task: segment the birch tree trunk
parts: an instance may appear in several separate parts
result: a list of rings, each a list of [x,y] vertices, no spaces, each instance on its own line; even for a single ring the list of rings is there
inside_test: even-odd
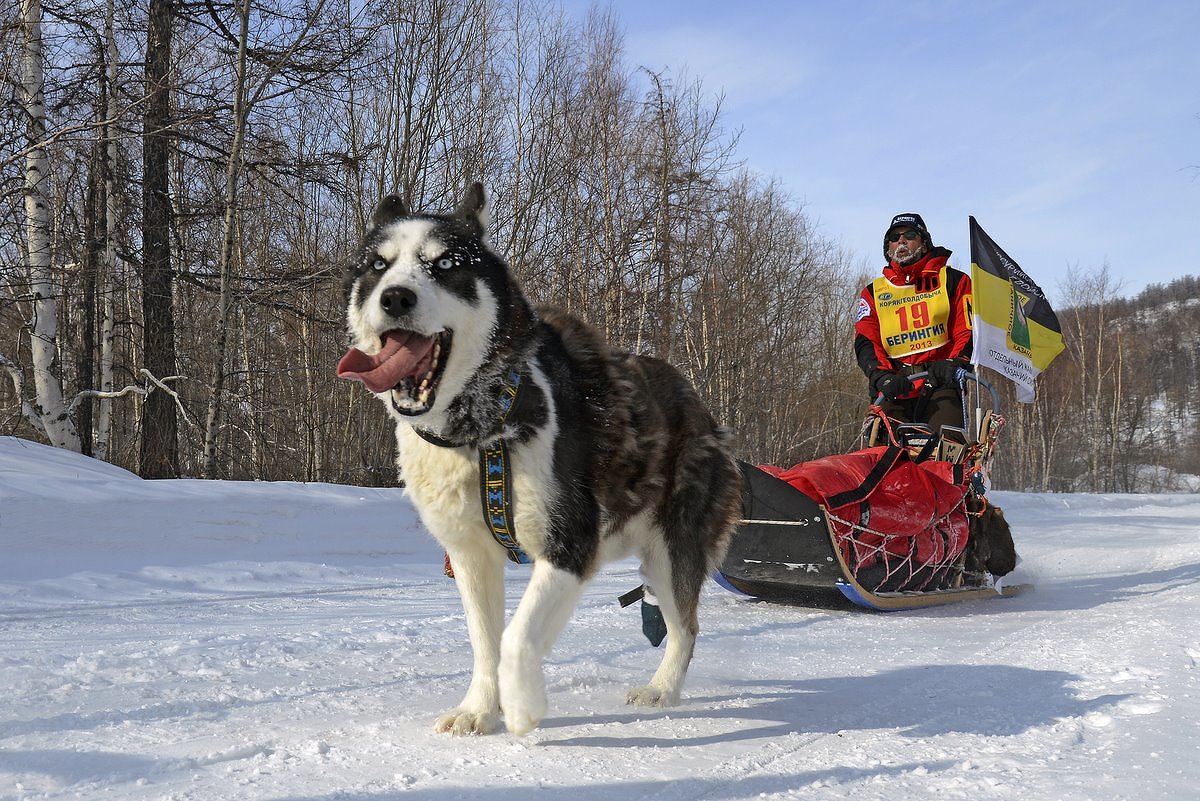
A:
[[[46,134],[43,67],[42,12],[40,0],[22,0],[21,9],[24,34],[22,83],[22,104],[27,120],[27,139],[29,146],[25,167],[24,200],[26,219],[26,253],[33,299],[32,316],[29,327],[35,396],[36,423],[53,446],[81,452],[81,442],[64,399],[61,383],[53,371],[57,350],[57,312],[52,272],[49,197],[49,163],[44,145]]]
[[[104,32],[106,52],[105,110],[103,171],[103,194],[105,209],[105,241],[97,284],[101,312],[98,375],[100,392],[112,393],[114,384],[113,371],[114,299],[116,268],[115,238],[118,213],[114,178],[117,150],[113,121],[117,115],[116,87],[118,56],[114,28],[114,0],[107,0]],[[102,395],[98,400],[93,449],[96,459],[107,460],[112,424],[112,399]]]
[[[82,393],[92,390],[94,384],[96,348],[97,279],[103,244],[102,229],[107,226],[103,217],[105,210],[102,198],[102,141],[96,139],[90,148],[83,206],[82,227],[83,241],[80,254],[81,262],[77,278],[78,288],[74,296],[77,313],[73,315],[77,384]],[[77,431],[80,437],[82,454],[94,456],[93,425],[95,397],[81,394],[72,403]],[[102,99],[97,105],[97,117],[103,107]],[[97,96],[103,98],[102,85]],[[102,121],[97,120],[98,129],[103,127]]]
[[[653,112],[657,126],[659,163],[655,165],[655,219],[653,225],[653,235],[649,245],[648,266],[658,275],[646,274],[641,293],[641,307],[638,317],[637,350],[642,350],[644,333],[647,322],[647,305],[655,277],[657,281],[655,304],[663,313],[658,340],[654,345],[669,360],[673,354],[673,324],[670,256],[671,252],[670,229],[672,224],[670,200],[671,157],[674,149],[668,117],[669,111],[660,74],[644,68],[654,85]],[[647,170],[653,165],[647,164]]]

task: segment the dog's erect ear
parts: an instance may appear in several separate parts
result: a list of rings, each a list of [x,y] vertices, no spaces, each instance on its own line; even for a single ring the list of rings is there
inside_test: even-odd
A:
[[[407,205],[398,195],[388,195],[381,200],[372,215],[372,223],[376,226],[383,226],[403,217],[409,216],[410,212]]]
[[[481,182],[474,182],[467,189],[463,199],[455,211],[454,216],[467,223],[481,236],[485,233],[490,221],[490,215],[483,186]]]

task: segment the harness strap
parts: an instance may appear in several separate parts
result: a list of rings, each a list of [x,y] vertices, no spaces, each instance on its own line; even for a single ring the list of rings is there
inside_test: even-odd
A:
[[[519,548],[516,540],[513,513],[513,493],[509,454],[506,442],[499,438],[492,446],[479,446],[479,470],[483,517],[496,541],[505,549],[510,560],[519,564],[530,564],[533,560]],[[501,431],[516,402],[522,382],[521,370],[514,368],[505,375],[497,401],[501,412],[499,422]],[[450,441],[416,425],[411,429],[423,440],[437,447],[448,448],[464,447],[470,443]],[[454,576],[448,553],[445,557],[444,572],[449,578]]]
[[[866,499],[876,488],[883,478],[905,451],[898,446],[890,445],[864,479],[859,487],[836,494],[828,499],[829,508],[836,509],[851,503],[858,503]]]
[[[912,459],[913,462],[918,463],[924,462],[932,457],[938,445],[939,439],[939,435],[935,434],[931,434],[929,438],[916,457]]]
[[[493,445],[480,448],[480,488],[484,518],[490,529],[494,538],[506,551],[511,562],[519,564],[530,564],[533,560],[517,545],[513,514],[513,496],[511,466],[507,444],[503,439],[498,439]],[[521,372],[515,369],[510,371],[506,377],[498,400],[501,408],[501,427],[514,405],[521,386]]]
[[[495,446],[481,449],[480,460],[481,493],[484,517],[495,539],[507,552],[510,561],[520,564],[529,564],[533,560],[519,548],[515,539],[513,523],[511,474],[507,444],[500,439]]]

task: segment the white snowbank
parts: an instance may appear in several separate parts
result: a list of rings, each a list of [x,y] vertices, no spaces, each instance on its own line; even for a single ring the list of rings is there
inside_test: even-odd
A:
[[[533,735],[456,739],[431,733],[432,719],[462,696],[471,668],[463,618],[453,584],[440,575],[441,554],[398,491],[318,485],[142,480],[108,465],[11,438],[0,442],[0,799],[453,799],[578,801],[794,799],[1191,799],[1200,780],[1200,633],[1200,495],[994,495],[1013,523],[1022,560],[1018,578],[1037,582],[1037,591],[1012,599],[888,615],[767,605],[743,600],[712,586],[703,599],[701,639],[681,706],[651,712],[622,705],[623,690],[648,678],[660,655],[641,639],[636,609],[620,610],[614,597],[637,583],[635,564],[620,563],[598,576],[545,667],[551,713]],[[509,569],[510,607],[523,585],[524,569]]]

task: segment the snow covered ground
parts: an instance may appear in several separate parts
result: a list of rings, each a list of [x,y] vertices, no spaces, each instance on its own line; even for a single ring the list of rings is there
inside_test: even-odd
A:
[[[1196,494],[1120,496],[994,494],[1013,524],[1023,561],[1017,573],[1038,590],[1016,598],[893,614],[808,609],[749,602],[711,585],[703,600],[701,637],[681,706],[657,712],[624,707],[623,692],[648,677],[660,656],[642,639],[636,607],[621,610],[614,598],[638,583],[633,562],[611,566],[593,584],[546,665],[551,713],[533,734],[457,739],[431,732],[433,717],[458,701],[469,677],[470,654],[455,587],[440,575],[440,556],[399,491],[314,485],[183,481],[146,482],[114,467],[16,439],[0,439],[0,799],[362,799],[606,801],[784,799],[1056,799],[1194,799],[1200,778],[1200,498]],[[523,568],[508,572],[510,608],[523,585]]]

